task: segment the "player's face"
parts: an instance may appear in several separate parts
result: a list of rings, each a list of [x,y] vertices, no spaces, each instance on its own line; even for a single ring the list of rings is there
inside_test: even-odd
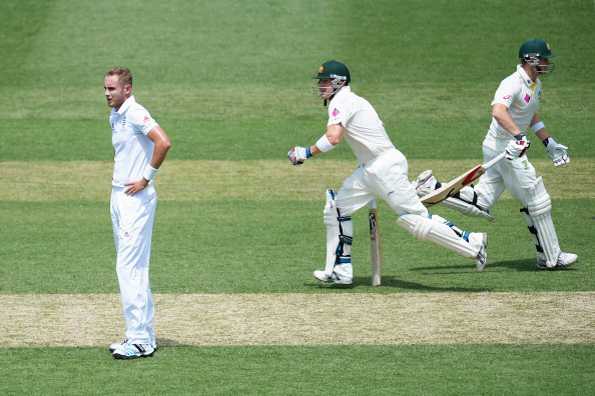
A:
[[[110,76],[106,76],[104,82],[104,92],[107,102],[108,106],[117,109],[121,108],[120,107],[131,94],[131,86],[128,84],[123,84],[119,81],[119,77],[116,75],[112,75]]]
[[[334,89],[332,86],[331,80],[329,79],[322,79],[318,81],[319,94],[322,99],[328,99],[332,96]]]
[[[541,74],[546,74],[551,71],[550,68],[550,62],[548,59],[542,58],[543,59],[539,59],[539,63],[536,68],[538,73]]]

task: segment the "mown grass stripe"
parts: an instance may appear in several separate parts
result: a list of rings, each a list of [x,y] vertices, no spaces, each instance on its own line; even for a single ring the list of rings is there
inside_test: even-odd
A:
[[[160,294],[155,296],[157,307],[157,332],[161,345],[269,345],[408,344],[595,344],[595,292],[557,293],[432,293],[428,294],[404,293],[388,295],[375,294]],[[0,296],[0,304],[5,308],[0,313],[0,347],[41,346],[103,346],[122,337],[123,328],[119,297],[115,294],[26,294]]]
[[[158,178],[160,200],[171,201],[195,201],[220,199],[286,200],[320,201],[326,188],[331,187],[338,188],[344,178],[352,172],[355,166],[355,161],[314,160],[300,167],[292,167],[284,160],[237,161],[173,160],[165,163]],[[112,169],[112,163],[108,161],[86,161],[42,162],[9,161],[0,163],[0,201],[30,201],[34,202],[65,201],[105,201],[109,195]],[[595,159],[577,159],[565,168],[555,168],[549,161],[541,160],[532,161],[544,179],[549,193],[554,199],[583,198],[595,199],[595,183],[591,177],[595,170]],[[458,175],[475,164],[472,160],[411,160],[408,177],[413,178],[424,169],[433,169],[439,178],[445,180]],[[504,199],[511,197],[505,193]]]

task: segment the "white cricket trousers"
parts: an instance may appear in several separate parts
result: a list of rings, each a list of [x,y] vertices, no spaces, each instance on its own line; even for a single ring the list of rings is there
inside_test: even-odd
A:
[[[524,156],[510,160],[504,160],[499,162],[487,170],[481,177],[474,187],[474,189],[478,196],[478,206],[489,209],[494,205],[500,196],[506,189],[525,206],[534,198],[528,194],[528,190],[537,183],[537,176],[535,168],[529,161],[526,154]],[[504,143],[500,143],[495,149],[489,146],[482,146],[484,162],[488,162],[506,149]]]
[[[125,194],[125,188],[113,186],[110,203],[110,207],[116,252],[116,268],[126,329],[125,336],[131,343],[155,345],[155,334],[153,322],[154,316],[154,307],[149,280],[149,269],[152,232],[157,201],[157,196],[154,186],[150,185],[143,190],[131,196]]]
[[[398,215],[413,214],[428,217],[428,212],[417,196],[414,188],[408,179],[408,162],[402,153],[395,148],[384,153],[368,164],[359,166],[344,182],[337,195],[336,202],[341,211],[342,215],[351,215],[377,196],[383,199]]]

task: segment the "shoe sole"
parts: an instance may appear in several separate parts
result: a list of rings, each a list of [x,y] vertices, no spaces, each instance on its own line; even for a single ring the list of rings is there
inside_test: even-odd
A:
[[[119,360],[131,360],[141,358],[152,357],[154,353],[154,350],[152,353],[148,354],[141,355],[127,356],[116,354],[114,354],[112,355],[114,359]]]
[[[108,347],[109,352],[112,353],[117,349],[115,348]],[[158,347],[156,345],[154,348],[154,351],[157,351]]]

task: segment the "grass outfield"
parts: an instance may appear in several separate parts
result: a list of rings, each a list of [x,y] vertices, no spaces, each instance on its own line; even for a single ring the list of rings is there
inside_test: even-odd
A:
[[[5,0],[0,3],[0,66],[4,75],[0,87],[0,301],[32,299],[1,312],[3,335],[16,331],[14,338],[0,344],[0,394],[481,394],[595,394],[595,353],[591,330],[595,325],[591,301],[564,311],[564,304],[595,291],[594,260],[591,256],[595,210],[593,127],[595,120],[595,80],[584,68],[595,60],[595,6],[591,0],[536,0],[530,6],[515,1],[433,0],[242,1],[132,0],[126,2]],[[441,208],[434,209],[466,228],[490,232],[489,264],[484,274],[475,272],[471,261],[414,239],[397,226],[386,205],[380,206],[384,264],[383,288],[371,288],[365,212],[355,214],[355,288],[346,290],[321,289],[312,280],[310,271],[322,265],[324,236],[321,214],[324,187],[338,185],[356,163],[347,144],[299,168],[289,167],[284,156],[290,146],[310,144],[321,135],[326,119],[320,100],[310,93],[311,77],[321,62],[335,57],[351,67],[354,89],[373,103],[397,146],[410,159],[410,177],[428,167],[447,178],[481,159],[480,145],[489,121],[489,103],[499,81],[513,71],[518,44],[535,35],[548,39],[556,56],[556,72],[544,79],[542,118],[559,142],[570,146],[571,164],[563,169],[554,169],[540,144],[534,141],[529,153],[553,199],[554,216],[563,249],[580,254],[578,265],[566,271],[534,271],[534,251],[516,202],[505,196],[494,209],[496,223],[465,217]],[[93,345],[108,345],[121,331],[108,200],[112,153],[102,81],[103,72],[115,65],[128,65],[135,74],[135,94],[171,136],[174,146],[161,171],[151,276],[153,290],[167,302],[183,293],[229,302],[269,295],[296,305],[293,331],[309,326],[318,333],[337,331],[324,313],[331,310],[344,336],[357,331],[336,299],[349,301],[354,324],[366,326],[366,314],[382,312],[384,305],[356,303],[373,299],[408,305],[384,327],[372,324],[354,335],[380,339],[403,337],[396,329],[427,317],[411,333],[414,344],[441,322],[445,333],[463,335],[447,345],[352,345],[353,340],[343,345],[181,346],[166,338],[154,358],[131,362],[112,361],[105,348],[77,347],[77,330],[88,330],[93,318],[106,309],[118,316],[110,327],[108,314]],[[225,338],[227,319],[240,327],[256,319],[236,322],[247,314],[236,307],[213,305],[214,325],[201,327],[197,316],[192,326]],[[466,309],[472,301],[498,299],[501,293],[520,299],[497,303],[480,313],[487,336],[475,344],[457,313],[472,321],[479,306]],[[44,338],[51,327],[65,326],[76,342],[66,349]],[[76,299],[66,305],[81,315],[52,321],[69,310],[42,303],[63,294]],[[327,299],[335,304],[314,318],[299,315],[318,307],[308,301]],[[93,312],[74,293],[102,293]],[[46,347],[9,348],[17,340],[38,340]],[[186,308],[169,303],[157,307],[158,315]],[[557,334],[548,345],[530,345],[547,338],[550,321]],[[261,322],[240,335],[262,333]],[[449,309],[449,300],[471,297]],[[265,303],[258,314],[276,312]],[[17,320],[30,314],[34,319],[23,324]]]
[[[210,394],[230,394],[337,395],[354,394],[377,395],[399,394],[490,395],[508,394],[523,395],[547,394],[562,395],[592,395],[594,370],[592,345],[549,346],[400,346],[258,347],[164,348],[157,357],[130,362],[112,361],[104,348],[48,348],[0,349],[0,358],[3,362],[4,380],[0,380],[0,392],[7,394]]]

